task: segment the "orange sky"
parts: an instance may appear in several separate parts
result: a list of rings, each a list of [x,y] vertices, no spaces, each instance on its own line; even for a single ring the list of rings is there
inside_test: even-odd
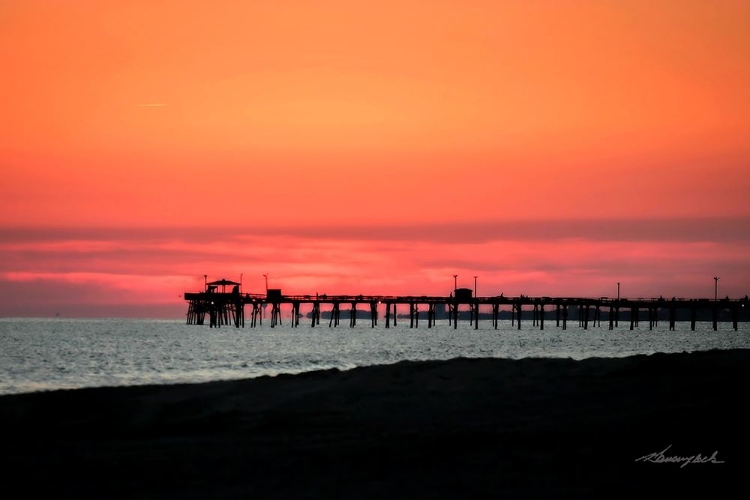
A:
[[[200,285],[203,273],[233,278],[271,273],[284,288],[305,293],[324,286],[329,292],[442,293],[454,274],[482,276],[486,292],[606,295],[614,282],[631,280],[633,294],[711,295],[714,276],[722,272],[722,290],[741,296],[750,291],[749,240],[750,200],[750,2],[744,1],[346,1],[65,1],[7,0],[0,3],[0,166],[3,182],[0,218],[0,297],[17,297],[0,315],[27,314],[25,294],[45,289],[45,311],[124,302],[135,305],[126,314],[171,314],[183,307],[176,295]]]

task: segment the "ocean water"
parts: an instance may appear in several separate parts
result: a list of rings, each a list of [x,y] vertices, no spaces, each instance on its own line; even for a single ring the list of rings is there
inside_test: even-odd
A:
[[[266,322],[262,327],[238,329],[231,327],[212,329],[207,326],[186,325],[179,320],[83,319],[0,319],[0,394],[86,387],[181,383],[244,378],[332,368],[347,369],[358,366],[393,363],[403,360],[447,359],[457,357],[496,357],[516,359],[526,357],[568,357],[576,359],[715,349],[750,348],[750,323],[740,323],[739,331],[734,331],[729,323],[721,323],[715,333],[710,323],[698,323],[694,333],[688,323],[677,323],[677,331],[669,331],[667,322],[662,322],[650,332],[647,321],[631,332],[628,322],[620,322],[620,328],[610,331],[605,324],[585,330],[572,321],[565,332],[547,319],[544,332],[525,321],[520,331],[504,320],[496,331],[489,320],[480,321],[479,331],[462,321],[456,330],[444,320],[428,330],[425,320],[412,330],[403,320],[396,328],[385,329],[382,324],[373,330],[365,320],[352,329],[346,324],[330,329],[326,321],[312,329],[307,321],[294,329],[285,324],[272,329]]]

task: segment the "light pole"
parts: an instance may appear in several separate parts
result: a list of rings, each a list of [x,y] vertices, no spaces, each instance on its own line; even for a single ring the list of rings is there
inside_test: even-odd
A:
[[[242,285],[243,277],[243,273],[241,273],[240,278],[240,293],[242,293]]]
[[[264,311],[267,305],[268,284],[268,274],[263,274],[264,279],[265,277],[266,297],[266,301],[263,302],[261,312],[261,326],[264,313]]]
[[[617,282],[617,299],[619,302],[620,298],[620,282]]]
[[[474,296],[476,299],[477,295],[477,280],[478,276],[474,276]]]
[[[714,277],[715,283],[715,301],[719,300],[718,299],[718,281],[721,279],[718,277]]]
[[[455,274],[453,275],[454,279],[454,293],[457,289],[457,274]]]
[[[208,275],[204,274],[204,291],[207,290],[207,276]]]

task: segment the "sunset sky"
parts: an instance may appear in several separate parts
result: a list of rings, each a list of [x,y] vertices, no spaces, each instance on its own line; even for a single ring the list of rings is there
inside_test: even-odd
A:
[[[449,294],[456,273],[459,286],[472,287],[477,275],[479,295],[540,295],[615,296],[618,281],[624,297],[713,297],[715,276],[720,276],[719,295],[737,297],[750,293],[750,1],[665,0],[378,1],[110,1],[0,0],[0,173],[0,316],[130,316],[180,318],[187,311],[181,293],[202,289],[204,278],[242,280],[246,292],[264,292],[263,273],[269,273],[269,286],[291,293]]]

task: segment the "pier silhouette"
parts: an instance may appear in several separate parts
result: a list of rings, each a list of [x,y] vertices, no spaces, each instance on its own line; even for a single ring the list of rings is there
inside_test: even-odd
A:
[[[469,288],[457,288],[447,296],[381,295],[283,295],[280,289],[268,289],[266,294],[241,293],[239,283],[227,280],[205,283],[205,290],[198,292],[186,292],[183,297],[188,303],[187,324],[204,325],[207,318],[210,328],[225,325],[245,328],[247,308],[250,328],[262,325],[265,310],[269,305],[271,309],[269,320],[271,328],[282,324],[282,306],[291,306],[291,327],[298,327],[300,323],[300,309],[303,304],[311,306],[309,317],[312,328],[320,325],[322,306],[330,307],[329,327],[340,326],[342,314],[348,315],[349,327],[356,326],[360,307],[369,312],[371,327],[379,326],[379,307],[385,306],[385,328],[397,325],[399,306],[408,310],[409,328],[418,327],[421,314],[426,311],[427,327],[432,328],[437,321],[438,311],[447,312],[449,324],[457,330],[460,317],[469,316],[469,326],[479,329],[480,305],[492,311],[488,318],[497,330],[502,312],[510,311],[512,326],[520,329],[530,313],[532,326],[545,330],[545,321],[554,321],[556,327],[567,329],[569,321],[577,321],[579,327],[600,326],[604,315],[610,331],[618,326],[621,321],[629,321],[631,330],[639,326],[640,320],[648,321],[650,330],[656,327],[660,320],[669,322],[669,330],[674,330],[678,315],[689,314],[691,330],[695,330],[699,312],[710,312],[713,330],[718,330],[719,317],[730,317],[734,330],[738,330],[741,312],[749,310],[748,297],[733,299],[642,298],[612,298],[504,296],[475,296]]]

